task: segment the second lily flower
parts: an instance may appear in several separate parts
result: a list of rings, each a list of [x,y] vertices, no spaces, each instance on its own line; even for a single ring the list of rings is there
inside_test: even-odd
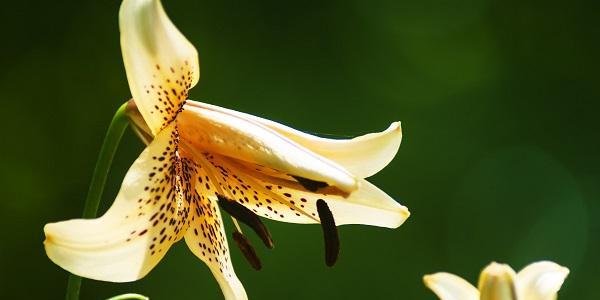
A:
[[[442,272],[424,276],[424,283],[442,300],[556,300],[558,291],[569,273],[568,269],[550,261],[543,261],[530,264],[517,273],[509,266],[504,264],[492,263],[481,272],[478,289],[463,279],[453,274]]]

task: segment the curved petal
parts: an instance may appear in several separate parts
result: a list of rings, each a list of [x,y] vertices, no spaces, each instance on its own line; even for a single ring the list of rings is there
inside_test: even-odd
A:
[[[499,264],[494,262],[487,266],[482,272],[480,276],[479,282],[480,300],[518,300],[517,290],[515,282],[515,277],[516,275],[513,269],[509,266],[505,264]]]
[[[285,173],[278,176],[270,176],[277,171],[271,170],[266,174],[265,167],[255,166],[251,167],[247,164],[230,158],[206,153],[198,156],[204,156],[197,159],[207,169],[212,168],[213,176],[226,196],[240,203],[258,215],[278,221],[294,223],[319,223],[319,215],[317,211],[317,201],[321,199],[327,202],[337,225],[352,224],[361,224],[391,228],[395,228],[401,225],[410,215],[408,209],[395,201],[382,191],[365,180],[361,180],[359,189],[348,195],[330,186],[314,192],[308,190],[298,182],[290,179],[284,179]]]
[[[390,228],[396,228],[403,224],[410,215],[409,210],[404,206],[400,204],[374,185],[363,179],[360,182],[360,188],[351,194],[348,198],[336,197],[332,195],[325,195],[324,199],[327,203],[332,211],[337,225],[352,224],[362,224]]]
[[[561,287],[565,279],[569,273],[569,269],[561,266],[553,262],[547,261],[543,261],[529,264],[517,274],[517,281],[522,295],[522,299],[529,300],[551,300],[555,299],[557,293]]]
[[[228,114],[211,110],[201,109],[187,105],[185,110],[181,112],[177,120],[180,125],[182,138],[194,148],[269,167],[285,173],[323,182],[337,187],[346,192],[352,192],[358,188],[357,179],[342,167],[335,163],[319,155],[314,153],[270,129],[252,121]]]
[[[186,105],[221,112],[256,122],[273,130],[316,153],[325,157],[341,165],[351,173],[357,177],[366,178],[375,174],[388,165],[395,156],[399,149],[402,137],[402,133],[400,122],[394,122],[384,131],[376,133],[371,133],[350,139],[328,139],[308,134],[276,122],[248,114],[205,103],[194,101],[188,101]]]
[[[190,227],[185,236],[186,243],[191,251],[207,265],[213,274],[222,290],[226,300],[246,300],[247,296],[243,286],[234,271],[230,255],[225,231],[220,211],[217,206],[217,200],[214,194],[215,188],[208,180],[201,184],[196,185],[196,195],[193,202]],[[206,175],[200,170],[198,177],[205,177]],[[212,188],[205,188],[208,184]]]
[[[95,219],[79,219],[47,224],[44,228],[46,239],[44,243],[47,255],[55,263],[70,272],[88,278],[105,281],[120,282],[132,281],[143,277],[160,261],[172,244],[180,239],[188,226],[187,216],[189,212],[188,189],[180,182],[180,178],[185,177],[188,163],[178,157],[176,146],[176,133],[172,125],[159,134],[155,139],[141,154],[129,170],[113,205],[102,217]]]
[[[479,300],[479,292],[475,287],[465,280],[453,274],[442,272],[424,276],[423,279],[426,286],[430,289],[442,300]]]
[[[129,85],[133,98],[146,122],[154,135],[174,118],[187,98],[188,90],[196,84],[199,78],[199,66],[197,52],[193,45],[180,33],[167,16],[159,0],[124,0],[120,9],[119,18],[122,52]]]

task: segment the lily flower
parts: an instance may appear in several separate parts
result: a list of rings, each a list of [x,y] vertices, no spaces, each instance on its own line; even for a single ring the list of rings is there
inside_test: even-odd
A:
[[[269,248],[273,246],[272,237],[258,216],[289,223],[320,223],[324,231],[327,264],[334,264],[339,248],[336,226],[346,224],[361,224],[392,228],[400,226],[409,216],[408,210],[365,179],[381,170],[392,160],[398,150],[402,136],[399,122],[393,123],[387,130],[345,140],[326,139],[310,135],[262,118],[204,103],[188,100],[188,92],[199,80],[199,65],[196,49],[176,28],[165,13],[159,0],[123,0],[119,16],[123,58],[133,100],[129,108],[135,131],[148,145],[129,169],[113,204],[103,216],[95,219],[76,219],[48,224],[44,228],[46,253],[53,262],[71,273],[92,279],[115,282],[127,282],[142,278],[162,259],[172,244],[183,239],[193,253],[208,266],[218,282],[226,299],[247,299],[245,291],[233,269],[220,208],[229,213],[233,218],[250,226]],[[253,266],[260,269],[260,262],[249,242],[238,227],[232,237]]]
[[[479,280],[479,288],[476,288],[462,278],[449,273],[438,273],[424,276],[425,285],[429,288],[442,300],[555,300],[558,292],[570,270],[550,261],[542,261],[530,264],[517,273],[509,266],[504,264],[492,263],[482,271]]]

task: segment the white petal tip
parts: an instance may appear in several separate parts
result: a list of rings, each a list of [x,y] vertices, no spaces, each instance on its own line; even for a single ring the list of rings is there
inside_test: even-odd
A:
[[[449,273],[443,272],[436,272],[438,273],[428,274],[423,276],[423,281],[426,286],[430,288],[437,284],[439,282],[443,280],[448,277],[453,277],[454,275]]]
[[[369,225],[378,226],[387,228],[391,229],[395,229],[403,225],[410,216],[410,212],[407,207],[398,204],[397,207],[392,208],[387,210],[387,212],[380,211],[379,222],[377,223],[367,224]]]
[[[463,279],[453,274],[444,272],[435,273],[423,276],[423,281],[427,288],[431,290],[442,300],[475,300],[479,299],[479,294],[476,288]]]
[[[393,225],[394,226],[390,228],[397,228],[404,224],[405,221],[409,218],[411,214],[407,207],[403,206],[400,205],[399,209],[397,211],[398,216],[397,223]]]
[[[402,137],[402,129],[400,120],[392,123],[390,125],[383,133],[388,133],[390,137],[390,142],[395,143],[398,148],[400,144]]]
[[[566,277],[570,272],[570,270],[566,267],[560,265],[554,262],[550,261],[541,261],[530,264],[525,268],[531,268],[540,270],[544,270],[550,272],[558,273],[562,274]]]
[[[104,240],[95,239],[100,232],[90,232],[81,228],[90,229],[89,223],[99,219],[76,219],[67,221],[46,224],[44,227],[45,239],[43,243],[46,254],[51,261],[66,271],[79,276],[95,280],[120,283],[138,280],[148,274],[152,268],[145,263],[146,258],[143,254],[148,244],[146,240],[139,239],[127,244],[121,243],[111,243]]]
[[[423,279],[424,284],[428,287],[430,287],[434,282],[435,278],[435,274],[427,274],[429,275],[424,275],[422,279]]]
[[[524,288],[526,293],[530,294],[542,299],[551,298],[559,291],[569,273],[569,269],[550,261],[540,261],[529,265],[522,269],[517,275],[520,283]]]
[[[397,122],[393,122],[388,129],[390,131],[394,131],[398,133],[401,133],[402,131],[401,126],[401,122],[399,121],[395,121]]]
[[[493,277],[498,277],[511,276],[514,274],[514,270],[508,265],[495,262],[491,262],[482,272],[482,275]]]

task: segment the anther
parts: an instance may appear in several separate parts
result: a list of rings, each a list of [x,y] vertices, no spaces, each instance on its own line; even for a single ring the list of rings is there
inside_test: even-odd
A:
[[[248,239],[242,233],[238,231],[233,231],[233,238],[234,240],[246,259],[255,270],[261,270],[262,267],[260,259],[259,259],[255,250]]]
[[[240,204],[221,195],[217,195],[219,201],[218,202],[220,207],[236,219],[245,224],[251,227],[261,239],[265,245],[267,247],[272,249],[274,246],[272,238],[270,233],[266,227],[262,222],[258,216],[244,206]]]
[[[292,175],[293,178],[298,181],[299,184],[309,191],[314,192],[315,192],[320,189],[327,187],[328,185],[326,182],[318,181],[313,180],[298,176],[296,176]]]
[[[340,244],[339,243],[339,237],[337,229],[333,215],[327,204],[324,200],[320,199],[316,202],[317,206],[317,210],[320,220],[323,232],[325,247],[325,259],[326,265],[332,267],[336,263],[339,253]]]

